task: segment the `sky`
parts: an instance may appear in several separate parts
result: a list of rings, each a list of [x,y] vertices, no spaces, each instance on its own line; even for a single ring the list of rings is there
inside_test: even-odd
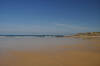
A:
[[[0,34],[70,34],[82,32],[100,32],[100,0],[0,0]]]

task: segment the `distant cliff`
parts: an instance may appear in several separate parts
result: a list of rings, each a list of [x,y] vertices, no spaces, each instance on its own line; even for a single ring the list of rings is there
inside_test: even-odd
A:
[[[80,38],[93,38],[91,37],[95,38],[93,37],[99,37],[100,39],[100,32],[88,32],[84,33],[79,33],[69,36],[65,36],[63,37],[67,37]]]
[[[72,36],[100,36],[100,32],[88,32],[84,33],[79,33]]]

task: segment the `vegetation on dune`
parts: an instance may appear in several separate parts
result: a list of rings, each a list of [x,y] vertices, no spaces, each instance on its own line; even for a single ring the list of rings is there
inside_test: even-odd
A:
[[[84,33],[79,33],[72,36],[100,36],[100,32],[88,32]]]

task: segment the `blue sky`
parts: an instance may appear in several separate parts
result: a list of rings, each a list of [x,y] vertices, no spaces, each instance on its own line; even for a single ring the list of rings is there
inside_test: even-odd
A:
[[[81,32],[85,32],[100,31],[100,0],[0,0],[0,34],[68,34]]]

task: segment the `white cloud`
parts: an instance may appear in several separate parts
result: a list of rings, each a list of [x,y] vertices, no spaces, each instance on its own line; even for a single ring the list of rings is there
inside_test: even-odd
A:
[[[44,34],[48,33],[52,33],[53,35],[53,33],[57,33],[61,34],[64,33],[71,33],[82,32],[86,32],[90,31],[88,32],[96,30],[96,27],[95,29],[83,26],[75,25],[71,24],[73,25],[69,24],[66,24],[58,23],[57,24],[45,25],[34,25],[36,24],[32,25],[26,25],[22,24],[18,25],[10,24],[12,25],[6,25],[0,26],[0,33],[46,33]]]
[[[56,26],[65,26],[65,24],[56,24]]]
[[[66,24],[57,23],[56,26],[62,28],[64,28],[66,31],[71,32],[80,32],[89,31],[91,29],[89,27],[76,25]]]

